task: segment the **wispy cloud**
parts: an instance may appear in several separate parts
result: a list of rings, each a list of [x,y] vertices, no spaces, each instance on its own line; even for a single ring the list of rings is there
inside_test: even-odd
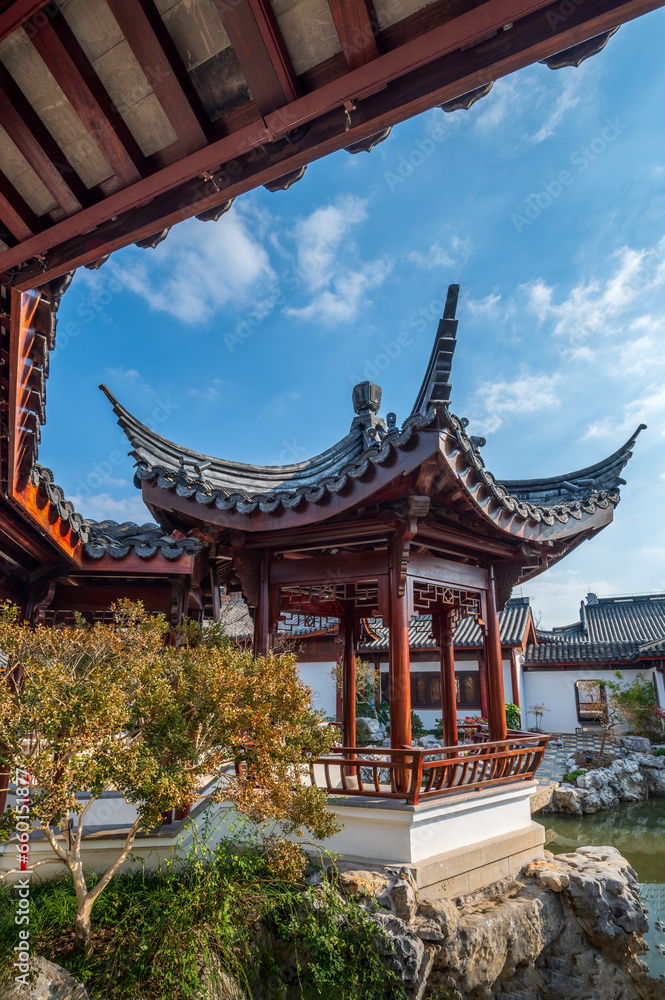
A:
[[[580,102],[582,89],[588,89],[588,82],[584,67],[579,67],[575,73],[560,76],[563,81],[563,88],[546,115],[542,125],[532,137],[533,143],[539,143],[555,134],[568,113],[578,106]]]
[[[418,267],[428,270],[458,266],[466,261],[472,252],[471,241],[454,235],[446,248],[438,242],[433,243],[425,253],[417,250],[411,251],[407,258]]]
[[[319,207],[308,216],[299,220],[294,227],[293,236],[296,242],[297,272],[311,298],[310,302],[300,307],[286,307],[286,315],[303,320],[317,319],[330,325],[353,320],[364,306],[369,305],[368,293],[383,284],[392,269],[392,262],[384,258],[362,260],[352,239],[353,230],[368,218],[367,201],[352,195],[342,195],[329,204]]]
[[[665,286],[665,237],[652,250],[623,247],[614,254],[615,267],[606,279],[596,278],[579,282],[563,300],[556,302],[554,288],[541,279],[524,286],[528,306],[535,314],[541,324],[549,323],[554,336],[567,337],[573,346],[578,346],[593,336],[606,337],[617,332],[617,321],[640,299],[646,300],[651,293]]]
[[[126,521],[133,521],[140,524],[149,522],[153,519],[138,493],[134,496],[120,499],[113,498],[109,492],[84,497],[75,495],[69,497],[78,512],[88,519],[98,521],[109,519],[121,522]]]
[[[202,223],[196,220],[189,220],[174,228],[166,240],[153,251],[136,251],[131,262],[121,264],[112,259],[109,265],[115,278],[146,301],[152,310],[169,314],[189,324],[207,322],[227,304],[244,305],[258,291],[262,292],[276,280],[269,257],[260,239],[266,221],[249,212],[233,208],[216,223]]]
[[[472,422],[474,429],[478,428],[484,433],[494,433],[508,420],[516,415],[520,417],[558,408],[562,402],[557,392],[557,387],[562,378],[560,374],[531,373],[524,371],[512,381],[485,382],[478,387],[471,401]]]

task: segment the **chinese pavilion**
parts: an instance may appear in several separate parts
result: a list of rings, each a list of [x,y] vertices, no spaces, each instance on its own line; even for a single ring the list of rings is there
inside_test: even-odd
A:
[[[84,522],[36,459],[36,421],[30,417],[43,389],[38,358],[48,358],[58,287],[47,293],[11,293],[9,447],[2,455],[7,494],[0,536],[4,592],[37,621],[66,620],[74,609],[94,618],[121,595],[143,599],[148,608],[172,614],[219,614],[222,591],[241,592],[253,616],[255,653],[267,655],[273,634],[307,618],[313,628],[338,621],[343,647],[343,745],[312,767],[310,779],[340,797],[345,831],[331,848],[349,856],[367,856],[367,832],[362,809],[373,800],[372,825],[378,832],[372,856],[415,863],[433,856],[428,839],[444,819],[447,850],[462,849],[480,840],[473,817],[479,808],[516,865],[542,849],[542,829],[529,826],[528,801],[548,737],[507,730],[498,614],[517,584],[537,575],[610,523],[620,496],[621,474],[640,429],[607,460],[560,477],[501,482],[486,469],[480,452],[485,440],[467,435],[467,422],[450,412],[451,368],[456,345],[458,285],[451,285],[425,374],[411,413],[399,427],[395,414],[380,415],[381,388],[367,381],[353,388],[354,417],[347,435],[312,460],[282,467],[261,467],[209,457],[172,443],[138,421],[105,388],[136,461],[135,481],[157,524],[140,526]],[[355,657],[363,619],[382,620],[389,647],[390,748],[372,749],[371,757],[355,744]],[[409,626],[417,616],[426,616],[439,654],[444,748],[435,754],[412,746]],[[489,732],[457,730],[453,633],[463,618],[474,619],[481,644]],[[398,830],[387,800],[408,810],[406,826]],[[480,878],[491,881],[497,870],[491,866]]]

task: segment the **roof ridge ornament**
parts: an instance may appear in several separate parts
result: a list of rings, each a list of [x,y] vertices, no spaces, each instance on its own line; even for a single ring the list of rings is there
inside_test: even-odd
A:
[[[439,322],[431,356],[425,376],[412,411],[412,415],[419,413],[423,414],[432,406],[449,406],[451,390],[450,377],[455,346],[458,321],[455,317],[460,288],[459,284],[450,284],[448,290],[443,316]]]

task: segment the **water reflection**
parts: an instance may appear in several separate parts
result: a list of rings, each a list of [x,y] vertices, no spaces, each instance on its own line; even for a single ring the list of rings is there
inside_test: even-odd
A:
[[[641,897],[649,912],[649,930],[645,937],[650,950],[644,957],[652,976],[657,977],[665,972],[665,956],[659,952],[658,946],[665,948],[665,934],[657,929],[656,921],[665,921],[665,799],[652,799],[648,801],[582,817],[569,817],[552,814],[540,813],[532,817],[546,827],[547,848],[555,854],[572,851],[581,846],[595,846],[610,845],[618,849],[636,871],[640,879]]]

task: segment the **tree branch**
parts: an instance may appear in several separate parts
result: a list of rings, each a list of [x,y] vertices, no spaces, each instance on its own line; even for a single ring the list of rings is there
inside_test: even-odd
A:
[[[97,885],[88,894],[88,899],[93,902],[103,890],[127,857],[131,850],[135,837],[139,830],[142,824],[141,819],[137,818],[127,835],[122,852],[111,866],[105,873]]]

